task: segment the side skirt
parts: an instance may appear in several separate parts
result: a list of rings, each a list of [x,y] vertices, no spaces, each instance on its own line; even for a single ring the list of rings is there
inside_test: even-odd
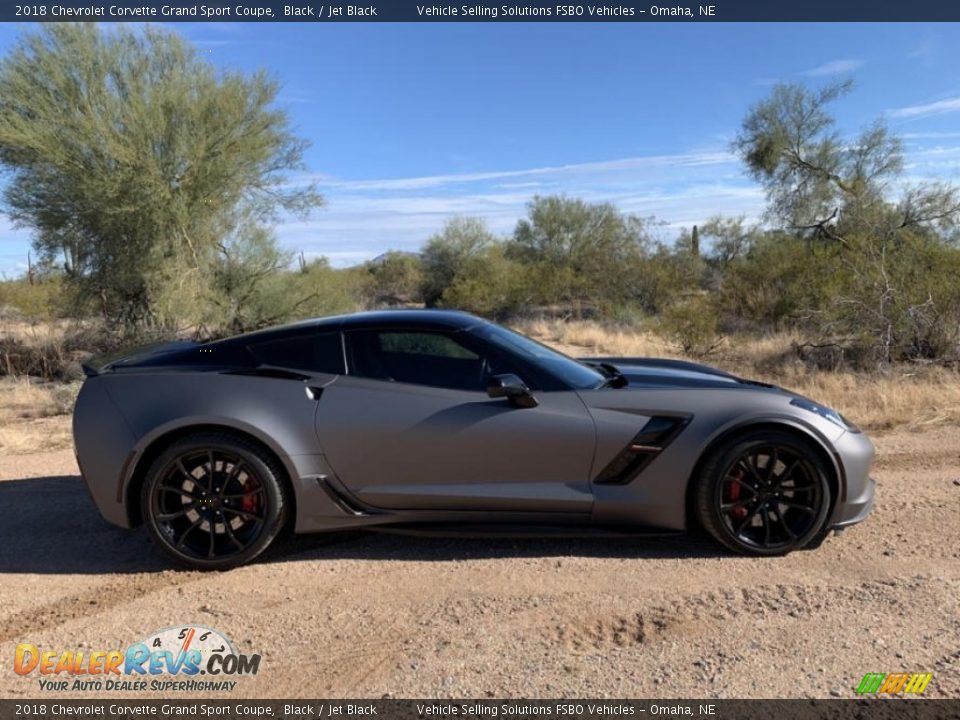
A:
[[[468,525],[445,522],[408,522],[364,527],[367,531],[392,534],[457,538],[484,538],[497,537],[520,538],[589,538],[604,537],[609,538],[670,537],[684,534],[676,531],[665,531],[661,529],[620,526],[599,526],[586,524],[564,525],[543,525],[535,526],[504,523],[476,523]]]

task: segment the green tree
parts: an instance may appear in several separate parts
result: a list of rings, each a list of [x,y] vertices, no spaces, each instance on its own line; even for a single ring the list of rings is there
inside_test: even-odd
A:
[[[434,307],[440,304],[445,292],[463,272],[470,260],[498,242],[496,236],[491,234],[483,220],[467,217],[458,217],[448,221],[441,232],[428,239],[421,252],[423,278],[422,283],[422,299],[428,307]]]
[[[757,225],[747,225],[745,217],[741,216],[733,218],[718,215],[711,218],[699,228],[701,236],[711,239],[710,250],[707,254],[712,263],[723,268],[748,252],[762,233]]]
[[[278,281],[290,296],[297,299],[297,306],[290,317],[294,319],[323,316],[355,311],[362,306],[364,301],[369,295],[369,274],[362,265],[340,269],[332,268],[325,257],[320,257],[312,261],[304,264],[299,271],[284,273],[278,277]]]
[[[240,226],[268,224],[284,212],[305,213],[323,201],[312,186],[292,187],[286,173],[301,167],[305,142],[292,135],[285,113],[272,107],[279,85],[264,74],[219,73],[179,36],[155,27],[100,30],[95,25],[59,23],[25,35],[0,63],[0,161],[12,175],[5,193],[6,210],[16,223],[33,229],[35,245],[44,258],[59,258],[77,298],[95,298],[103,315],[114,322],[140,326],[158,324],[157,299],[192,271],[198,285],[230,239],[247,236],[250,229]]]
[[[289,268],[291,254],[278,249],[272,235],[263,226],[251,225],[241,234],[218,246],[218,253],[212,264],[205,305],[210,311],[210,325],[218,330],[218,334],[234,334],[267,327],[292,317],[309,300],[309,293],[290,294],[279,276]],[[186,311],[179,316],[188,315]]]
[[[827,106],[851,89],[848,82],[813,91],[798,85],[777,85],[771,96],[749,110],[734,145],[750,172],[766,187],[769,217],[795,236],[837,249],[830,263],[817,264],[818,273],[794,272],[792,282],[808,288],[801,294],[782,287],[785,296],[819,298],[820,302],[801,309],[837,342],[865,348],[880,365],[902,358],[927,357],[957,352],[955,294],[943,290],[956,287],[956,275],[952,275],[957,249],[951,244],[960,218],[960,196],[954,187],[941,183],[906,184],[903,180],[902,143],[880,123],[872,124],[851,141],[842,140]],[[767,269],[767,277],[774,275],[776,266]],[[810,291],[811,283],[823,291]],[[813,256],[804,265],[815,265]]]
[[[643,219],[622,214],[610,203],[592,204],[580,199],[557,196],[537,197],[528,204],[528,217],[520,220],[508,245],[508,256],[535,269],[534,276],[543,293],[541,301],[548,302],[616,304],[625,300],[635,279],[630,276],[648,249],[647,225]]]
[[[493,318],[503,318],[529,305],[533,288],[536,284],[536,279],[529,276],[530,268],[513,261],[506,257],[504,243],[495,243],[469,257],[454,278],[451,284],[444,290],[441,301],[442,306],[460,309]]]
[[[371,277],[370,295],[374,305],[394,305],[420,302],[423,281],[422,262],[419,255],[410,252],[390,251],[375,260],[366,264],[367,270]]]
[[[755,235],[746,249],[724,259],[719,267],[722,277],[718,290],[718,302],[722,312],[737,329],[781,330],[789,326],[808,325],[821,308],[829,308],[831,300],[841,289],[837,272],[824,273],[824,268],[836,268],[843,248],[833,245],[809,245],[805,240],[790,233],[771,232]]]

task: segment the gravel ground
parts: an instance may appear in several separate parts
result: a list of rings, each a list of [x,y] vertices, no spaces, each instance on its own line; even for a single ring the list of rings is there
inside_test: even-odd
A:
[[[127,532],[105,525],[86,496],[70,450],[0,458],[0,672],[0,697],[38,697],[38,679],[15,676],[10,664],[16,642],[32,642],[49,649],[120,649],[156,629],[193,622],[219,628],[245,651],[263,654],[260,674],[243,680],[232,696],[267,697],[850,697],[864,672],[934,672],[927,697],[960,697],[960,430],[942,426],[922,433],[896,432],[878,436],[878,506],[869,521],[827,541],[820,549],[771,560],[742,559],[694,537],[665,540],[534,540],[430,539],[358,534],[289,539],[256,565],[220,574],[170,571],[141,531]]]

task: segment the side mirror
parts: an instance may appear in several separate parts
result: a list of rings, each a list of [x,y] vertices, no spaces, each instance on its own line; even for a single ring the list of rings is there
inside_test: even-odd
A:
[[[519,377],[513,374],[503,374],[491,377],[487,390],[489,397],[494,398],[507,398],[513,406],[523,408],[530,408],[538,406],[538,402],[529,389]]]

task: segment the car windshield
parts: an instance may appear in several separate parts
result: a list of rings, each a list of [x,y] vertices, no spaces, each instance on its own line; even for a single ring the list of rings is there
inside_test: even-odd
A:
[[[545,345],[517,333],[496,325],[485,324],[472,331],[477,335],[487,341],[509,352],[516,354],[537,365],[575,389],[595,389],[606,383],[606,377],[596,370]]]

